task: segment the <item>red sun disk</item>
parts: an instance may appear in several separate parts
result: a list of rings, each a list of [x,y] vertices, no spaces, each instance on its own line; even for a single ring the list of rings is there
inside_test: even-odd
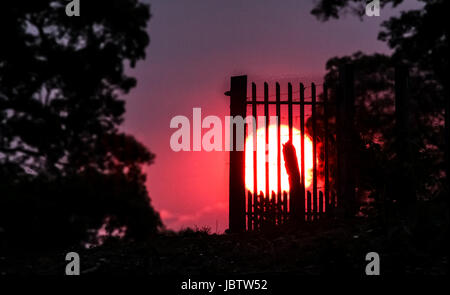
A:
[[[270,192],[277,192],[278,187],[277,174],[277,129],[276,125],[269,125],[269,132],[268,158],[269,168],[269,188]],[[265,192],[265,185],[266,181],[265,176],[266,150],[265,152],[265,128],[260,128],[257,132],[257,186],[258,192],[262,191]],[[246,150],[245,155],[245,180],[246,188],[253,193],[254,188],[253,181],[253,136],[251,133],[246,139],[245,146]],[[305,136],[305,187],[309,187],[312,183],[313,165],[312,140],[307,136]],[[283,156],[281,152],[281,191],[289,191],[289,182],[287,173],[285,167]],[[293,143],[296,150],[298,162],[298,166],[301,167],[300,132],[297,128],[293,128]],[[280,133],[281,144],[286,143],[289,139],[289,127],[286,125],[280,125]]]

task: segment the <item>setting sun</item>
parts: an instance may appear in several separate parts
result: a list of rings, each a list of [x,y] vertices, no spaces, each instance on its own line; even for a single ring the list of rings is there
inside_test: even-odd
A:
[[[277,191],[277,130],[276,125],[269,125],[269,132],[268,160],[269,166],[269,186],[270,192]],[[257,131],[257,183],[258,191],[265,191],[265,129],[260,127]],[[251,134],[247,137],[245,145],[246,150],[245,159],[245,180],[246,188],[253,193],[253,135]],[[305,136],[305,168],[306,172],[305,179],[305,187],[309,187],[312,181],[312,171],[313,167],[312,150],[312,140],[307,136]],[[283,155],[281,150],[281,187],[282,191],[289,191],[289,179],[285,167]],[[300,131],[293,127],[293,140],[296,151],[298,162],[298,166],[301,167],[300,142]],[[289,140],[289,127],[286,125],[281,125],[280,130],[281,145],[285,143]]]

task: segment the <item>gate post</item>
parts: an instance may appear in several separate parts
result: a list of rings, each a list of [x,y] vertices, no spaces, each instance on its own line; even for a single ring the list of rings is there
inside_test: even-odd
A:
[[[409,68],[405,65],[400,65],[395,67],[395,118],[396,122],[395,126],[396,130],[396,153],[400,171],[398,173],[399,181],[396,182],[395,194],[401,208],[406,209],[411,204],[415,203],[416,199],[414,184],[414,178],[412,174],[413,168],[411,165],[414,163],[412,155],[411,136],[410,128],[412,128],[411,107],[408,90],[409,86]]]
[[[230,143],[232,143],[232,148],[230,152],[229,183],[229,228],[230,232],[241,232],[245,231],[246,224],[245,219],[245,173],[245,150],[239,151],[237,147],[237,142],[236,138],[239,133],[236,129],[236,124],[233,124],[233,120],[230,120]],[[236,116],[240,116],[245,119],[246,115],[247,80],[247,76],[236,76],[231,77],[230,96],[230,115],[233,119]]]
[[[355,115],[354,106],[355,102],[354,85],[354,72],[353,65],[349,64],[345,64],[339,68],[339,81],[337,103],[337,135],[338,169],[337,181],[338,207],[337,211],[341,217],[352,217],[356,213],[355,174],[355,161],[354,161],[356,149],[355,148]]]
[[[446,179],[445,186],[447,190],[447,208],[449,216],[450,214],[450,89],[449,91],[450,79],[448,73],[445,78],[446,80],[445,82],[447,86],[444,87],[445,111],[445,129],[444,133],[445,139],[445,150],[446,170]]]

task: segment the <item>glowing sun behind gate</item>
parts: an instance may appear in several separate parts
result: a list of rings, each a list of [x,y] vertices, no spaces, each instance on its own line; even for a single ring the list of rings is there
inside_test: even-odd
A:
[[[268,156],[269,170],[269,188],[270,192],[277,192],[277,130],[276,125],[269,125],[269,132]],[[261,128],[257,130],[257,186],[258,192],[265,192],[265,165],[266,161],[265,146],[265,129]],[[254,186],[253,181],[253,136],[251,133],[247,138],[245,144],[245,180],[246,188],[253,193]],[[305,187],[309,187],[312,181],[312,171],[313,167],[312,150],[312,140],[307,136],[305,136]],[[280,149],[281,161],[281,191],[289,191],[289,179],[285,167],[281,144]],[[293,127],[293,141],[297,156],[299,169],[301,169],[300,131]],[[286,125],[280,125],[280,137],[282,145],[289,140],[289,127]]]

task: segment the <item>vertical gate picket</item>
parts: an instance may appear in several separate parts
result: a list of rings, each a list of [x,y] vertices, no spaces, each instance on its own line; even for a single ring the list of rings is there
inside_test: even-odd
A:
[[[254,117],[254,121],[253,121],[255,125],[253,129],[254,133],[253,134],[253,203],[255,203],[255,198],[256,200],[258,192],[257,179],[257,132],[258,128],[257,107],[256,99],[257,93],[256,84],[252,82],[252,116]],[[255,223],[255,208],[253,208],[253,212],[252,219],[254,225]]]
[[[313,152],[312,150],[313,156],[313,186],[312,190],[313,190],[312,194],[313,200],[313,208],[314,212],[319,213],[318,206],[317,186],[317,138],[316,115],[316,88],[314,83],[312,83],[311,86],[311,109],[312,131],[312,146]]]
[[[293,142],[293,104],[292,91],[292,87],[291,83],[288,83],[288,117],[289,135],[289,141]]]
[[[263,208],[264,200],[264,195],[266,195],[262,192],[260,192],[258,200],[258,229],[260,229],[262,228],[263,218],[264,206]]]
[[[292,219],[297,220],[299,219],[298,200],[298,190],[295,194],[295,191],[291,188],[289,192],[290,214],[292,218]],[[289,140],[293,145],[292,134],[292,130],[293,126],[292,117],[292,87],[291,83],[288,83],[288,122],[289,136]]]
[[[264,105],[265,127],[265,149],[264,147],[265,155],[265,196],[267,196],[270,194],[269,189],[269,164],[268,159],[269,153],[268,149],[269,143],[269,94],[268,85],[266,81],[264,84]]]
[[[307,191],[307,220],[310,221],[312,220],[312,214],[313,216],[311,205],[312,205],[311,202],[311,192],[309,191]]]
[[[304,103],[305,103],[304,96],[305,89],[304,85],[300,82],[300,125],[301,141],[300,146],[301,144],[301,172],[300,170],[301,176],[301,191],[300,210],[301,214],[305,214],[305,199],[306,201],[305,192],[305,124]],[[306,211],[309,212],[309,209]],[[304,220],[304,218],[301,219]]]
[[[275,203],[276,196],[275,191],[272,191],[272,195],[271,196],[269,209],[270,219],[270,224],[271,226],[275,226],[276,224],[277,213],[276,206],[276,201]]]
[[[252,230],[252,194],[250,190],[247,193],[247,230],[250,231]]]
[[[281,109],[280,87],[279,83],[276,83],[276,101],[277,131],[277,196],[280,197],[281,195],[281,133],[281,112],[280,107]],[[279,199],[278,201],[277,199],[277,205],[278,203]]]
[[[264,229],[267,225],[267,209],[269,194],[264,194],[263,202],[263,206],[262,221],[263,222],[262,227],[264,227]]]
[[[319,218],[323,215],[324,209],[324,196],[322,191],[319,191],[319,211],[318,209],[319,215],[318,213],[319,217]]]

